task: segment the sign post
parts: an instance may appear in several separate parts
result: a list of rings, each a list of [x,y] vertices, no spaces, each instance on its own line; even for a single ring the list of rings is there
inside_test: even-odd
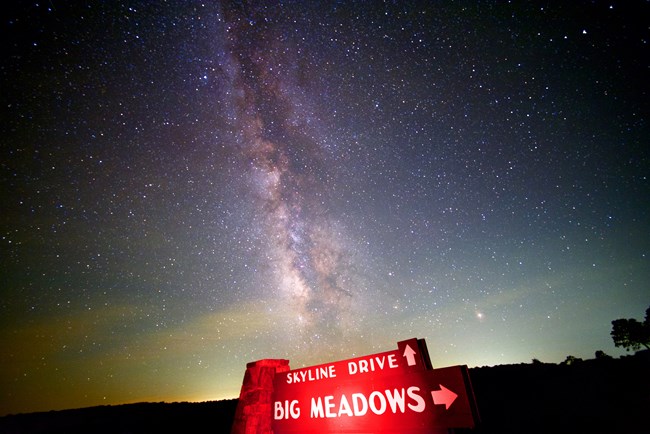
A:
[[[398,342],[397,350],[278,373],[274,376],[273,393],[272,426],[274,434],[313,433],[397,433],[424,434],[436,430],[443,431],[450,428],[471,428],[475,426],[478,415],[466,365],[432,369],[425,342],[421,338]]]

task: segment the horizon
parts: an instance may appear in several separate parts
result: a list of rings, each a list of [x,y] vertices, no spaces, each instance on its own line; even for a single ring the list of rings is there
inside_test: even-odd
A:
[[[196,404],[216,402],[235,400],[239,399],[239,392],[235,396],[216,398],[212,397],[200,398],[197,397],[191,398],[192,395],[188,395],[184,398],[171,400],[160,399],[160,397],[153,397],[150,399],[138,400],[126,402],[103,403],[86,406],[65,408],[53,408],[14,413],[0,413],[0,417],[19,415],[26,415],[34,413],[46,413],[56,411],[67,411],[82,410],[91,408],[143,404]],[[492,365],[474,366],[467,366],[471,373],[471,369],[485,369],[501,367],[525,365],[548,365],[561,366],[566,365],[566,359],[561,362],[546,362],[534,358],[527,362],[512,363]],[[610,355],[606,353],[604,358],[593,357],[584,359],[578,358],[573,363],[577,365],[583,362],[611,360],[619,360],[632,357],[638,357],[643,353],[650,353],[650,349],[641,349],[635,351],[627,352],[616,357]],[[302,369],[336,362],[339,360],[324,361],[316,365],[295,367],[290,367],[291,370]],[[447,366],[434,366],[434,369],[448,367]],[[242,384],[244,379],[245,365],[242,374]]]

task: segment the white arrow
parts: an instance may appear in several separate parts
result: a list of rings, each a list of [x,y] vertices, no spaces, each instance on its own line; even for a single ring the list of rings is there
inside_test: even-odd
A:
[[[416,353],[407,343],[403,356],[406,357],[408,366],[412,366],[416,364],[415,355]]]
[[[440,389],[442,390],[436,391],[431,391],[432,398],[435,405],[440,405],[444,404],[447,411],[457,397],[458,395],[440,384]]]

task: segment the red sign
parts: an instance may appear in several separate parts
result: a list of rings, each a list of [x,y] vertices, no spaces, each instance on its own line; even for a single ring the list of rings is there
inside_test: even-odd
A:
[[[424,340],[413,339],[399,343],[397,350],[275,374],[273,404],[273,430],[275,434],[304,433],[345,433],[362,432],[385,433],[424,433],[436,428],[472,428],[475,424],[476,409],[466,366],[457,366],[432,370]]]

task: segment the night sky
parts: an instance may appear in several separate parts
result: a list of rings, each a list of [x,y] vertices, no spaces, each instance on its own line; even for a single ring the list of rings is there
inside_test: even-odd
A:
[[[129,1],[44,1],[3,3],[1,81],[0,414],[146,401],[203,401],[238,397],[246,362],[267,358],[288,358],[294,368],[395,349],[398,340],[425,338],[434,367],[563,361],[568,355],[592,359],[597,349],[615,357],[625,354],[610,338],[612,319],[642,318],[650,302],[650,204],[649,161],[650,5],[647,1],[541,2],[295,2]]]

